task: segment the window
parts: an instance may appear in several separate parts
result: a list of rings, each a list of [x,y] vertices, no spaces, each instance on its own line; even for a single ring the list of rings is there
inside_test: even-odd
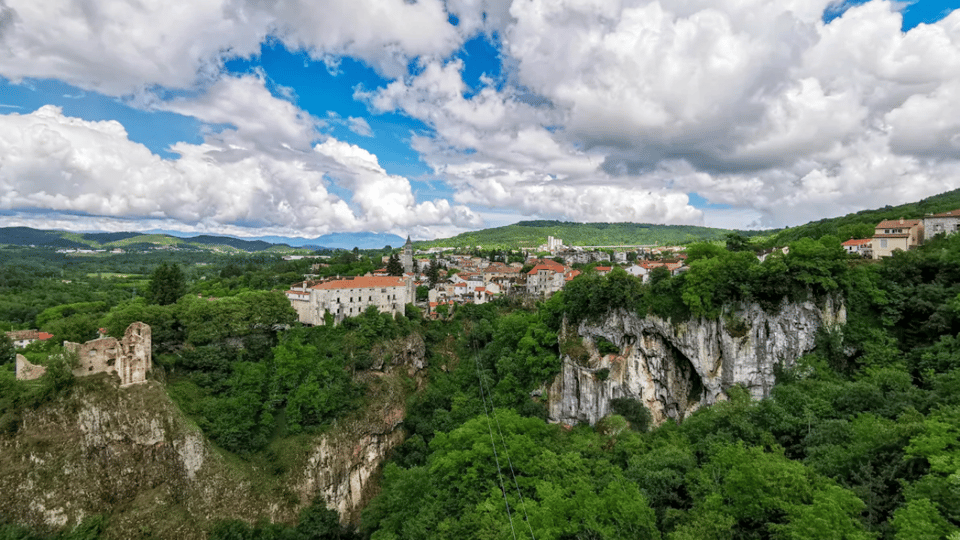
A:
[[[888,242],[886,238],[882,238],[881,240],[880,238],[880,247],[883,248],[887,248],[888,246]]]

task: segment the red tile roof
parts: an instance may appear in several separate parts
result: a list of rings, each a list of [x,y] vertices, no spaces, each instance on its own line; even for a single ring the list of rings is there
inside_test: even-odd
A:
[[[901,220],[885,220],[880,222],[875,228],[909,228],[922,223],[920,219],[911,219]]]
[[[528,273],[528,275],[534,275],[542,270],[551,271],[557,273],[563,273],[565,269],[563,265],[550,259],[541,259]]]
[[[848,247],[861,246],[869,243],[873,240],[870,237],[865,239],[851,239],[846,241],[842,243],[842,246],[850,246]]]
[[[954,210],[933,215],[927,217],[960,217],[960,209],[956,209],[958,210]]]
[[[356,288],[378,288],[404,286],[405,282],[402,278],[390,276],[385,277],[381,276],[361,276],[357,277],[330,281],[314,285],[310,288],[321,290]]]

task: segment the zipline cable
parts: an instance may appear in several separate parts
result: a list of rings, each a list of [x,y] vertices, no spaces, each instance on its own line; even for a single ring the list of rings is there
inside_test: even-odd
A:
[[[474,345],[475,351],[475,360],[480,388],[481,397],[487,422],[497,468],[499,481],[501,490],[504,500],[512,533],[514,540],[517,538],[507,497],[498,455],[492,430],[492,425],[490,421],[490,416],[487,411],[486,400],[484,396],[483,384],[478,355],[476,352],[476,345]]]
[[[525,507],[525,502],[518,484],[512,463],[512,461],[507,450],[507,446],[502,433],[497,416],[494,408],[494,419],[497,425],[500,436],[503,446],[505,455],[507,459],[513,481],[518,494],[522,509],[524,514],[524,518],[531,535],[532,540],[537,540],[532,530]]]
[[[535,536],[526,511],[525,502],[518,484],[513,466],[496,412],[491,395],[490,400],[490,407],[494,414],[494,420],[497,425],[504,453],[509,465],[512,479],[519,498],[524,515],[524,520],[530,533],[532,540],[536,540]],[[486,399],[484,396],[482,377],[479,361],[479,350],[474,342],[473,346],[475,354],[475,362],[478,374],[478,379],[480,383],[481,398],[483,402],[486,415]],[[489,414],[487,414],[488,427],[489,429]],[[499,463],[498,465],[498,473],[499,471]]]

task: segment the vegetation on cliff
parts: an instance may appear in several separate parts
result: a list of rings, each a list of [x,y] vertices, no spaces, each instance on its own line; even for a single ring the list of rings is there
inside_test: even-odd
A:
[[[477,342],[479,365],[434,373],[433,384],[412,408],[407,423],[412,435],[384,474],[383,494],[371,504],[362,524],[373,539],[464,537],[500,537],[511,533],[511,522],[518,538],[773,538],[942,538],[960,531],[960,514],[953,491],[960,447],[960,361],[955,337],[960,329],[960,236],[954,236],[876,264],[846,258],[836,248],[836,240],[802,241],[768,267],[731,253],[715,252],[696,259],[686,276],[662,277],[645,287],[625,275],[583,276],[538,309],[537,316],[549,327],[560,316],[589,317],[611,307],[710,314],[706,308],[765,297],[764,286],[786,296],[835,291],[845,295],[850,320],[842,332],[824,332],[817,350],[781,374],[769,400],[750,401],[745,391],[729,389],[731,400],[697,412],[679,425],[667,424],[648,432],[622,429],[625,423],[612,417],[594,426],[577,426],[567,430],[540,421],[535,397],[511,404],[496,392],[506,378],[495,369],[498,352],[485,360],[485,344],[495,343],[503,329],[491,320],[492,336],[483,324],[466,325],[457,342]],[[708,292],[711,302],[693,302],[694,291]],[[484,412],[480,381],[491,393]],[[710,278],[716,287],[689,288]]]
[[[269,463],[273,445],[324,426],[357,406],[359,393],[351,373],[374,364],[376,345],[414,333],[423,335],[429,367],[429,384],[410,398],[403,424],[408,436],[385,469],[381,493],[364,514],[359,535],[375,539],[504,537],[579,538],[753,539],[758,538],[943,538],[960,531],[956,478],[960,461],[960,234],[878,262],[846,258],[836,238],[800,239],[762,263],[751,255],[707,245],[691,247],[689,271],[675,277],[660,272],[646,285],[620,271],[601,276],[587,271],[546,302],[526,306],[517,299],[457,308],[448,319],[390,318],[370,311],[337,327],[287,329],[293,318],[281,294],[264,289],[305,267],[269,260],[208,268],[183,265],[191,293],[168,305],[153,304],[105,284],[74,293],[64,305],[35,303],[30,321],[51,308],[41,320],[86,320],[118,329],[134,319],[154,326],[156,363],[166,376],[168,391],[214,442],[248,460]],[[796,300],[833,293],[845,298],[849,323],[840,331],[824,331],[815,352],[781,373],[769,399],[753,402],[738,388],[729,389],[730,400],[697,412],[680,423],[646,429],[647,416],[636,402],[619,403],[616,414],[591,427],[547,425],[542,388],[559,371],[561,321],[597,317],[614,307],[673,318],[717,316],[728,303],[757,301],[774,310],[783,298]],[[227,522],[214,529],[215,538],[292,538],[309,527]],[[9,364],[0,367],[0,412],[12,410],[8,397],[18,392]],[[25,297],[29,287],[17,289],[9,283],[54,283],[58,273],[37,279],[22,271],[6,281],[8,289]],[[215,302],[195,296],[200,287],[223,292]],[[332,516],[317,512],[317,523],[329,523]]]

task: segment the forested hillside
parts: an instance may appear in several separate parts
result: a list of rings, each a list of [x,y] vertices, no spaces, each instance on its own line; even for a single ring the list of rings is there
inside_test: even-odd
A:
[[[222,236],[203,235],[187,238],[181,238],[164,234],[145,234],[125,232],[113,233],[75,233],[60,231],[39,230],[26,227],[2,227],[0,231],[0,245],[19,246],[48,246],[63,249],[132,249],[143,250],[161,247],[176,247],[182,249],[207,250],[220,250],[229,249],[250,252],[257,252],[270,250],[292,253],[295,249],[285,244],[275,244],[259,240],[245,240]]]
[[[782,245],[806,237],[817,239],[826,235],[838,236],[842,242],[851,238],[864,238],[872,236],[876,224],[886,219],[918,219],[928,215],[960,209],[960,189],[950,191],[911,203],[895,206],[891,206],[870,210],[866,210],[840,217],[824,219],[785,229],[773,236],[771,241],[773,245]]]
[[[222,451],[281,480],[291,464],[285,452],[364,404],[363,384],[359,378],[390,341],[416,335],[423,340],[429,372],[425,388],[407,385],[406,440],[384,469],[381,494],[367,508],[357,530],[341,529],[315,506],[301,516],[300,524],[224,521],[210,529],[210,538],[498,538],[833,539],[945,538],[960,531],[956,479],[960,458],[960,234],[878,262],[847,258],[835,236],[799,240],[761,264],[753,254],[701,243],[688,249],[690,270],[675,277],[659,270],[646,285],[617,269],[604,277],[588,271],[546,302],[531,303],[509,298],[488,304],[460,306],[448,319],[426,320],[415,309],[396,319],[370,312],[334,328],[298,328],[280,292],[269,292],[296,280],[310,262],[223,258],[208,266],[160,258],[142,260],[134,299],[125,277],[114,283],[96,272],[82,272],[88,284],[71,290],[63,280],[73,267],[4,265],[3,295],[31,306],[27,312],[8,303],[3,318],[82,335],[104,325],[113,333],[134,319],[148,322],[153,328],[156,363],[174,400]],[[563,328],[619,308],[675,320],[722,316],[724,305],[753,301],[772,311],[786,301],[816,301],[830,295],[846,301],[848,324],[822,331],[816,351],[781,371],[769,398],[755,402],[737,386],[727,389],[730,400],[696,412],[679,423],[650,426],[650,414],[638,400],[622,399],[613,404],[616,413],[594,425],[564,426],[547,424],[544,387],[560,370],[560,354],[583,346]],[[0,360],[0,424],[7,438],[17,436],[19,414],[53,399],[77,382],[50,359],[55,378],[41,386],[14,381],[9,355]],[[364,272],[375,261],[346,253],[329,271]],[[0,537],[35,538],[34,534],[0,515]],[[187,292],[171,303],[157,293],[160,282]],[[99,516],[96,530],[111,530],[111,511]],[[28,350],[31,359],[43,364],[45,350],[39,346]],[[30,297],[48,289],[58,296]]]
[[[575,246],[646,245],[667,245],[684,244],[697,241],[722,240],[731,230],[685,225],[662,225],[627,223],[575,223],[555,221],[522,221],[512,225],[464,233],[451,238],[416,243],[417,248],[440,247],[454,247],[473,248],[480,245],[485,249],[496,249],[533,248],[546,243],[548,235],[561,238],[566,245]]]

